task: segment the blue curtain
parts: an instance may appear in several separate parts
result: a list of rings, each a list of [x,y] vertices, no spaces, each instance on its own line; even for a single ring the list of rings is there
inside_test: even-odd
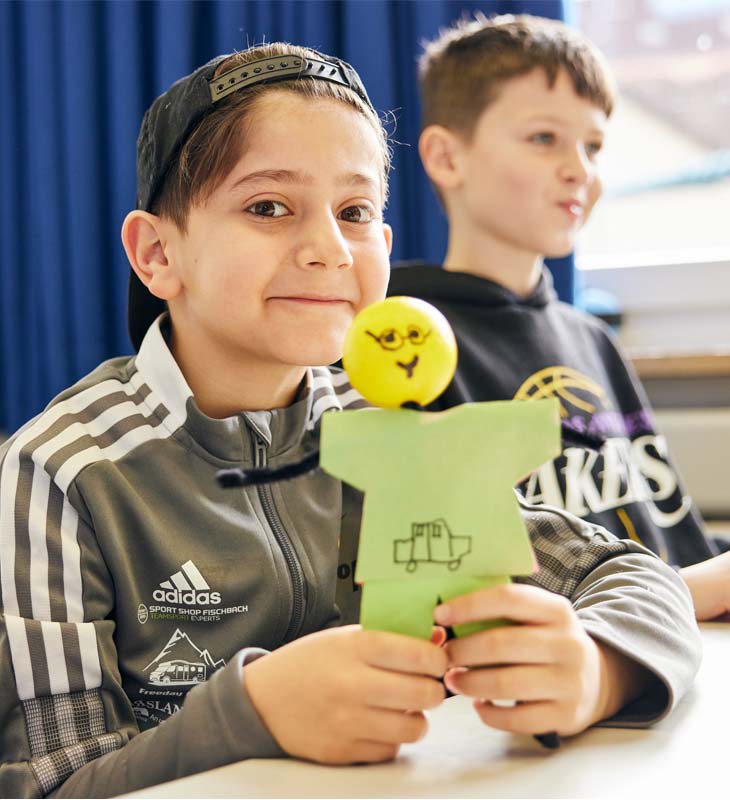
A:
[[[174,81],[213,56],[268,39],[292,41],[344,57],[358,69],[377,109],[396,111],[398,142],[388,218],[396,233],[394,257],[440,261],[445,251],[446,224],[420,166],[416,146],[419,115],[415,66],[420,42],[462,14],[478,9],[488,14],[525,12],[563,19],[563,0],[492,2],[349,0],[310,2],[292,0],[168,2],[0,2],[0,224],[0,431],[12,431],[41,410],[52,397],[106,358],[130,352],[125,316],[128,267],[119,238],[120,224],[135,198],[135,142],[142,114],[151,101]],[[570,258],[553,266],[560,295],[572,301],[573,268]]]

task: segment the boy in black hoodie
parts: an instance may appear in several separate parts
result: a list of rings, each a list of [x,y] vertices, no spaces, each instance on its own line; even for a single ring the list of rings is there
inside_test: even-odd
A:
[[[596,441],[596,449],[566,445],[562,456],[534,473],[524,487],[527,500],[564,508],[621,536],[641,541],[680,570],[692,593],[697,619],[710,619],[730,610],[730,553],[719,555],[716,545],[705,536],[702,521],[668,456],[665,439],[657,432],[644,391],[608,329],[600,321],[557,299],[542,258],[563,256],[573,249],[575,238],[602,192],[596,163],[614,102],[614,89],[600,53],[583,36],[559,22],[524,15],[462,20],[425,47],[420,73],[424,121],[418,147],[423,164],[450,219],[448,249],[442,270],[428,265],[409,265],[393,270],[388,294],[416,295],[436,305],[452,323],[460,347],[457,375],[436,406],[444,408],[470,401],[559,397],[564,427]]]

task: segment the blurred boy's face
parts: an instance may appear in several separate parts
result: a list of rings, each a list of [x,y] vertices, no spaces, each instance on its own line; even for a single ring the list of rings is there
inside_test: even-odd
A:
[[[607,120],[604,112],[590,101],[577,95],[568,73],[561,69],[554,86],[550,89],[544,69],[538,68],[527,74],[508,80],[494,101],[479,118],[471,142],[459,144],[456,155],[461,182],[447,197],[451,216],[459,216],[466,229],[526,253],[553,257],[565,255],[573,249],[576,234],[587,219],[601,192],[596,160],[602,145]]]
[[[177,341],[196,342],[196,352],[208,351],[218,361],[244,368],[249,365],[300,366],[329,364],[340,358],[345,332],[357,311],[384,296],[389,274],[390,229],[383,224],[382,153],[374,130],[360,114],[337,100],[311,98],[274,90],[257,101],[246,135],[245,152],[229,176],[202,206],[191,208],[185,235],[167,221],[166,255],[179,280],[179,293],[168,300]]]

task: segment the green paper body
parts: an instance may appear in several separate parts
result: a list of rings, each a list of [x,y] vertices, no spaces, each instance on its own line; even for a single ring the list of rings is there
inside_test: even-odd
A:
[[[395,581],[372,581],[363,585],[360,612],[360,622],[364,629],[387,631],[429,640],[433,625],[433,610],[439,602],[492,586],[512,582],[507,576],[479,577],[466,576],[462,578],[446,578],[441,580]],[[503,620],[486,620],[453,627],[456,636],[465,636],[503,624]]]
[[[445,599],[508,579],[503,576],[531,574],[537,567],[512,486],[560,451],[559,405],[553,400],[470,403],[439,413],[404,410],[368,409],[327,414],[322,418],[321,468],[365,492],[355,580],[364,587],[361,621],[365,627],[406,632],[423,637],[427,625],[430,636],[432,613],[438,597]]]

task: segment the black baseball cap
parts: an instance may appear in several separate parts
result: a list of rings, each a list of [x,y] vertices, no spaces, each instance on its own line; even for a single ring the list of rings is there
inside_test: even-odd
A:
[[[310,49],[311,56],[289,55],[270,56],[236,66],[214,79],[214,73],[220,64],[236,54],[220,55],[178,81],[152,103],[143,118],[137,143],[137,185],[136,208],[151,211],[168,170],[188,137],[196,126],[214,107],[218,101],[235,92],[244,91],[253,85],[306,78],[324,80],[342,85],[354,91],[367,106],[375,110],[355,69],[340,59]],[[138,350],[150,325],[166,308],[166,303],[150,293],[134,272],[130,270],[128,301],[128,330],[133,346]]]

